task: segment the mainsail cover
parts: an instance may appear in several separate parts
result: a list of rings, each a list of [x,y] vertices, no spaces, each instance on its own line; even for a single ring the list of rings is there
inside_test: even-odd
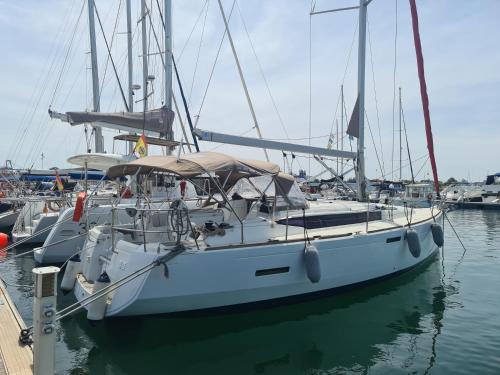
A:
[[[174,112],[164,106],[158,109],[151,110],[146,112],[118,112],[114,113],[92,112],[66,112],[67,120],[71,125],[77,125],[85,123],[97,123],[94,125],[119,129],[123,130],[130,129],[143,130],[147,132],[152,132],[159,133],[161,136],[169,138],[172,134],[172,125],[174,118]]]

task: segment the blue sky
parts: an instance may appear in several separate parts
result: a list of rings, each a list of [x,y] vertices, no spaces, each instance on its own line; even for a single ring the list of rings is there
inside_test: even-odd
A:
[[[309,123],[309,39],[311,43],[312,145],[325,147],[334,119],[340,120],[340,113],[335,114],[341,84],[344,83],[347,110],[351,112],[356,93],[357,39],[348,63],[348,55],[357,25],[357,11],[350,11],[309,17],[310,1],[296,0],[239,0],[230,21],[230,26],[264,138],[287,139],[270,97],[243,25],[244,21],[288,137],[299,143],[307,143]],[[0,160],[12,159],[18,167],[41,167],[41,152],[45,156],[44,167],[67,165],[66,158],[86,150],[83,127],[75,128],[48,118],[47,111],[49,104],[59,111],[87,109],[91,107],[91,95],[86,8],[77,22],[84,3],[80,0],[12,1],[0,0],[0,42],[4,51],[0,73],[2,85],[0,108],[4,148],[0,148]],[[500,72],[499,24],[500,0],[444,1],[418,0],[420,25],[438,168],[441,180],[452,176],[482,180],[487,173],[499,171],[500,141]],[[366,108],[371,127],[387,176],[391,178],[394,49],[396,17],[396,0],[373,0],[368,9],[369,27],[366,72]],[[223,30],[223,25],[216,0],[174,0],[174,53],[179,63],[185,91],[189,94],[192,114],[198,113]],[[199,127],[216,131],[256,136],[227,38],[223,46],[206,99],[200,114]],[[410,147],[417,171],[422,167],[426,155],[425,136],[408,2],[399,0],[397,4],[396,87],[401,86]],[[125,25],[124,0],[95,0],[107,36],[110,40],[121,3],[112,50],[121,78],[126,86],[125,47]],[[124,110],[110,64],[106,67],[106,54],[100,31],[98,31],[99,73],[103,83],[101,107],[103,111]],[[150,70],[156,76],[152,100],[155,105],[161,105],[163,78],[158,55],[150,59]],[[369,177],[380,177],[382,172],[367,128],[367,171]],[[215,150],[250,157],[264,159],[263,151],[223,145]],[[140,43],[137,31],[134,35],[134,82],[141,84]],[[356,0],[317,0],[316,10],[352,5]],[[107,152],[113,152],[113,132],[105,131]],[[135,28],[139,16],[138,0],[133,8],[133,24]],[[298,158],[293,167],[308,167],[308,159]],[[418,177],[428,177],[430,169],[427,162]],[[273,152],[273,160],[283,165],[280,153]],[[394,168],[399,165],[399,150],[396,144]],[[116,143],[114,152],[125,152],[124,145]],[[202,150],[214,149],[215,144],[202,143]],[[224,0],[228,14],[233,0]],[[312,174],[322,169],[313,162]],[[405,166],[402,177],[409,177],[409,169]],[[69,53],[67,47],[75,32]],[[180,133],[176,121],[176,135]]]

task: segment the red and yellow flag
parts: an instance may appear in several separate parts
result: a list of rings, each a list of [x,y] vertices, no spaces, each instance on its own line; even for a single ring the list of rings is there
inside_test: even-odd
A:
[[[144,134],[142,134],[139,138],[134,148],[134,152],[138,152],[137,153],[139,157],[143,157],[147,156],[148,152],[148,146],[146,140],[146,138]]]
[[[61,179],[57,170],[55,171],[56,177],[56,184],[59,191],[63,191],[64,189],[64,187]]]

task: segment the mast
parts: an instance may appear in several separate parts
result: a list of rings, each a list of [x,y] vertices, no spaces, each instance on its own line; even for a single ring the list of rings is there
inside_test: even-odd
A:
[[[429,101],[427,91],[424,68],[424,64],[418,24],[418,15],[415,0],[409,0],[412,18],[412,24],[418,71],[420,86],[422,104],[424,115],[426,134],[428,151],[432,169],[435,189],[437,197],[440,198],[439,184],[438,175],[434,152],[433,139],[429,108]]]
[[[172,109],[172,5],[171,0],[164,0],[164,28],[165,50],[165,92],[165,104],[168,109]]]
[[[367,5],[366,0],[360,0],[359,11],[359,34],[358,57],[358,89],[359,111],[359,134],[357,152],[357,190],[358,200],[362,201],[366,200],[365,160],[364,153],[364,134],[365,94],[365,64],[366,42],[366,21]]]
[[[91,58],[92,83],[93,93],[93,112],[100,112],[100,100],[99,85],[98,70],[97,59],[96,38],[95,31],[94,8],[94,0],[88,0],[89,31],[90,38]],[[94,126],[95,152],[103,153],[104,149],[102,131],[101,127]]]
[[[128,57],[127,56],[128,63],[128,104],[129,112],[133,112],[133,106],[134,102],[133,95],[133,67],[132,44],[132,31],[131,8],[131,0],[126,0],[127,25],[127,43]],[[130,155],[133,151],[134,147],[133,142],[128,142],[128,151]]]
[[[171,0],[164,0],[164,31],[165,55],[164,59],[165,63],[164,69],[165,69],[164,75],[165,93],[165,105],[168,109],[172,110],[172,95],[173,97],[172,88],[172,38],[172,4]],[[165,138],[173,140],[173,130]],[[167,146],[166,151],[167,155],[171,155],[172,148],[168,147]],[[188,142],[187,138],[185,142]],[[181,144],[180,148],[183,146]]]
[[[344,98],[343,83],[341,86],[341,149],[343,152],[344,146]],[[344,169],[344,163],[342,158],[341,161],[341,170],[340,175],[343,179]]]
[[[148,56],[147,41],[146,18],[147,14],[146,5],[146,0],[141,0],[142,35],[142,51],[143,73],[143,111],[145,114],[148,109]]]
[[[402,113],[401,92],[401,87],[399,87],[399,147],[400,145],[399,154],[399,180],[402,181],[402,152],[403,148],[402,143],[402,127],[401,129],[402,121]]]

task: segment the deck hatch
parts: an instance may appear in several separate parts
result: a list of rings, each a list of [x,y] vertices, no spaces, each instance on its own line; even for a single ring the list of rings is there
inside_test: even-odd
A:
[[[258,270],[255,271],[255,276],[263,276],[277,274],[284,273],[288,273],[290,269],[290,268],[288,265],[287,267],[283,267],[273,268]]]
[[[360,212],[345,212],[330,214],[319,214],[307,216],[306,215],[304,223],[304,217],[300,216],[277,220],[278,224],[302,227],[306,227],[308,229],[313,229],[346,225],[361,223],[369,221],[381,220],[382,216],[381,211],[362,211]]]

